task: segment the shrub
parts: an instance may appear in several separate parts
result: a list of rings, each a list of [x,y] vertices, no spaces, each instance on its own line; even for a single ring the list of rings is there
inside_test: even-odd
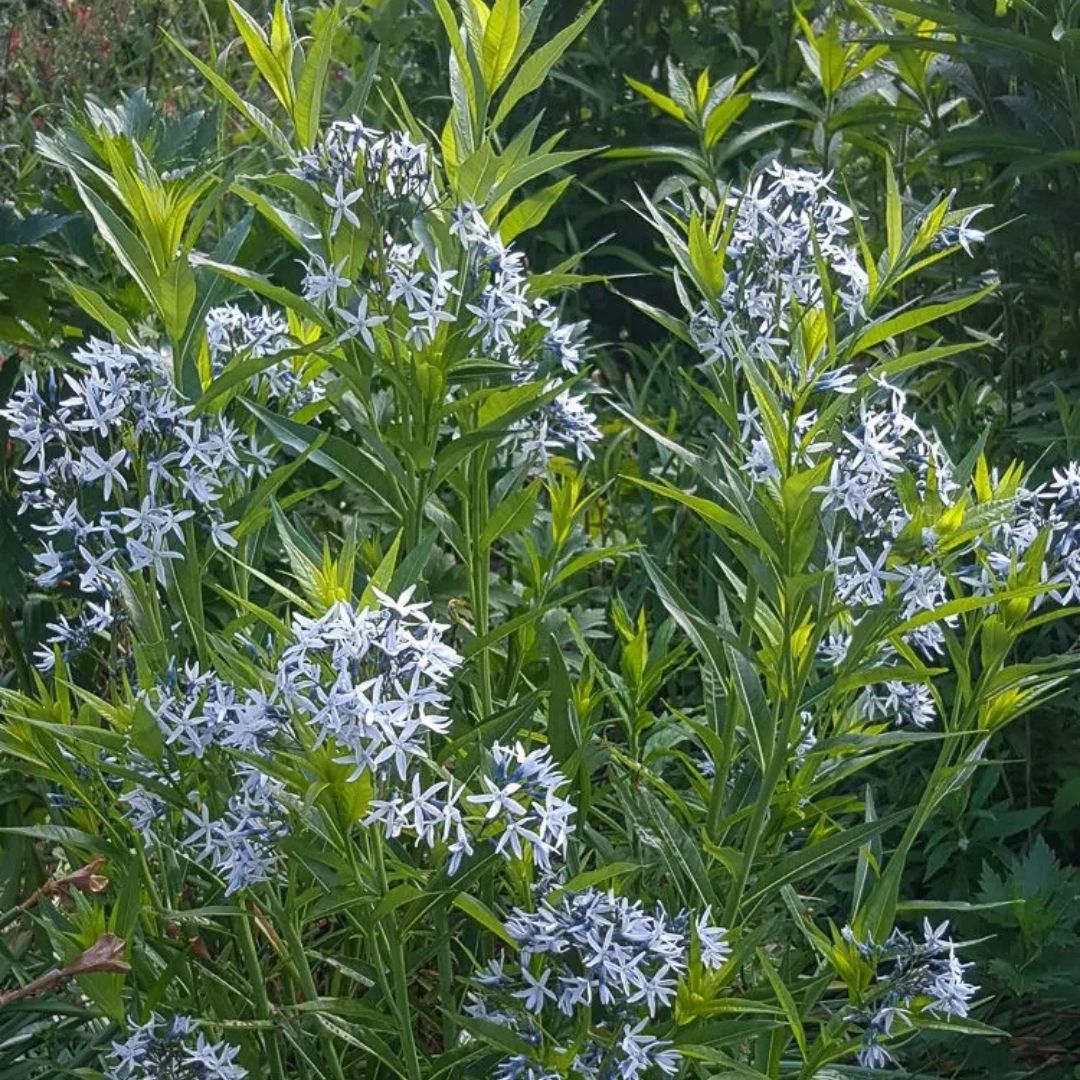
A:
[[[38,855],[2,925],[26,956],[0,1003],[9,1011],[0,1061],[28,1076],[49,1067],[111,1077],[494,1077],[499,1080],[681,1076],[825,1077],[914,1057],[913,1034],[998,1034],[978,1018],[980,973],[939,915],[968,905],[907,895],[906,863],[943,803],[970,786],[999,732],[1063,687],[1072,659],[1017,660],[1017,642],[1063,615],[1077,592],[1080,474],[1070,465],[1040,488],[1019,464],[995,465],[975,446],[956,458],[912,404],[910,374],[973,347],[922,340],[938,323],[977,304],[995,284],[912,294],[924,272],[980,242],[974,213],[945,196],[906,210],[890,166],[880,230],[815,170],[772,164],[739,189],[701,176],[639,206],[658,235],[682,315],[635,301],[669,336],[698,411],[673,430],[591,375],[598,349],[567,311],[566,293],[589,280],[576,257],[537,273],[517,245],[556,205],[582,152],[509,122],[597,11],[597,5],[538,45],[539,4],[437,2],[450,50],[450,111],[436,141],[399,96],[375,124],[368,67],[339,119],[322,122],[339,10],[334,7],[303,44],[283,3],[265,27],[234,3],[230,10],[272,113],[186,50],[235,122],[239,163],[203,159],[204,117],[168,125],[129,100],[39,144],[66,175],[124,287],[104,276],[64,284],[99,331],[44,370],[27,369],[2,413],[17,448],[21,508],[35,535],[36,584],[57,611],[18,686],[1,688],[0,746],[23,782],[13,838]],[[926,765],[925,779],[907,802],[880,803],[886,776]]]

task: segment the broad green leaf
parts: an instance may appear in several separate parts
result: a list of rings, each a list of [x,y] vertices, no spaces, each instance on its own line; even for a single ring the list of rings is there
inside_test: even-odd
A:
[[[505,215],[499,225],[499,235],[504,243],[509,244],[522,233],[541,224],[549,212],[573,181],[573,177],[567,177],[526,197]]]
[[[482,53],[482,67],[485,84],[490,94],[494,94],[508,73],[516,52],[521,28],[520,0],[495,0],[484,29]]]
[[[493,127],[497,128],[519,102],[542,85],[548,74],[570,46],[580,35],[601,7],[603,0],[595,0],[575,21],[554,35],[549,41],[525,58],[503,95],[493,121]]]
[[[558,644],[553,636],[548,648],[550,693],[548,703],[548,720],[547,725],[548,741],[555,760],[565,768],[579,747],[579,740],[572,713],[572,685]]]
[[[464,83],[470,102],[475,100],[475,89],[472,78],[471,70],[465,43],[461,35],[460,29],[449,0],[434,0],[436,10],[441,20],[451,46],[461,79]]]
[[[185,258],[177,258],[159,279],[157,292],[162,316],[167,331],[175,342],[180,343],[184,338],[189,318],[196,299],[196,284],[193,271]]]

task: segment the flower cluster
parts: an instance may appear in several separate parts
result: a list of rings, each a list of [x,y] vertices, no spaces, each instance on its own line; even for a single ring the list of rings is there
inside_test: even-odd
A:
[[[835,448],[828,483],[821,488],[823,510],[832,529],[828,561],[835,576],[837,595],[848,605],[847,625],[852,625],[888,600],[895,603],[902,621],[936,610],[952,598],[949,582],[937,558],[937,535],[932,529],[911,538],[917,508],[932,499],[948,507],[958,491],[947,454],[934,434],[923,430],[907,410],[905,394],[892,387],[884,387],[882,397],[861,403],[857,422],[845,429]],[[869,721],[884,720],[921,728],[932,724],[938,715],[933,695],[927,685],[893,680],[865,687],[858,702],[860,716]],[[905,642],[925,657],[939,656],[944,648],[944,627],[956,622],[955,617],[923,623],[905,633]],[[845,660],[850,639],[842,628],[825,644],[824,657],[836,667]],[[876,662],[885,666],[899,660],[895,650],[886,644],[878,649]]]
[[[857,1011],[851,1018],[863,1026],[862,1045],[858,1055],[859,1064],[869,1068],[883,1068],[894,1061],[884,1044],[899,1023],[901,1027],[909,1026],[913,1015],[924,1012],[936,1017],[967,1017],[971,1000],[978,988],[964,981],[964,972],[973,965],[962,963],[957,957],[954,943],[946,937],[948,922],[933,928],[928,920],[924,920],[922,942],[896,929],[882,946],[869,939],[860,942],[850,927],[843,928],[843,937],[854,946],[862,957],[878,966],[886,965],[884,972],[879,971],[874,989],[873,1009]]]
[[[413,773],[410,791],[392,790],[386,798],[373,800],[366,824],[381,824],[390,839],[411,832],[415,844],[434,848],[439,841],[447,843],[450,857],[448,873],[456,873],[463,858],[474,851],[473,840],[489,840],[498,854],[507,860],[526,857],[526,845],[543,871],[551,871],[553,858],[564,855],[575,807],[556,793],[567,784],[567,778],[552,765],[547,749],[527,753],[519,743],[513,749],[496,744],[491,751],[494,767],[491,775],[483,775],[484,794],[463,796],[463,789],[448,781],[438,781],[425,789],[419,773]],[[472,810],[473,806],[485,811],[480,819]]]
[[[145,1024],[134,1026],[131,1035],[123,1042],[113,1042],[105,1076],[109,1080],[244,1080],[248,1075],[247,1070],[234,1063],[239,1052],[238,1048],[224,1041],[212,1043],[198,1029],[198,1022],[189,1017],[178,1016],[168,1021],[155,1012]]]
[[[924,507],[951,508],[959,492],[949,458],[935,434],[923,428],[908,411],[905,393],[881,380],[839,431],[806,403],[815,394],[854,394],[860,385],[851,366],[835,367],[823,341],[794,331],[834,300],[851,328],[863,318],[869,282],[848,236],[855,213],[834,196],[828,176],[776,165],[729,199],[729,234],[723,254],[729,266],[721,293],[693,315],[692,332],[707,364],[771,372],[781,407],[797,406],[789,436],[764,420],[760,400],[745,396],[738,415],[740,444],[745,447],[741,467],[752,485],[773,485],[796,469],[809,470],[828,459],[829,479],[817,488],[827,537],[825,565],[846,608],[822,649],[822,659],[837,668],[845,662],[852,631],[872,610],[891,604],[901,622],[918,621],[903,634],[903,644],[927,659],[943,655],[946,627],[958,620],[924,618],[953,599],[959,577],[947,575],[936,529],[925,524]],[[859,693],[854,714],[864,721],[927,727],[935,721],[938,708],[929,686],[898,679],[872,683]],[[883,645],[873,659],[878,666],[900,666],[896,648]],[[969,214],[956,226],[967,247],[973,239]],[[947,557],[954,563],[960,554],[950,549]]]
[[[252,689],[239,694],[233,686],[212,672],[204,672],[192,664],[141,697],[154,717],[164,743],[180,757],[201,761],[214,748],[257,755],[267,750],[272,737],[284,729],[286,717],[274,698]],[[230,765],[233,790],[220,814],[212,813],[209,801],[193,796],[194,808],[184,810],[184,819],[193,828],[182,843],[196,861],[208,865],[226,881],[226,896],[263,881],[275,879],[281,867],[279,842],[286,834],[283,785],[246,761]],[[148,838],[160,822],[161,800],[139,785],[122,796],[127,806],[126,816]]]
[[[384,134],[352,121],[331,125],[320,148],[302,156],[293,174],[313,186],[328,218],[324,231],[326,253],[312,253],[306,265],[304,298],[331,311],[344,327],[337,340],[357,339],[372,353],[379,347],[376,332],[419,352],[431,347],[442,334],[462,331],[478,359],[503,365],[516,383],[539,382],[555,396],[519,428],[513,444],[521,455],[543,459],[559,448],[571,448],[579,458],[590,457],[599,432],[582,396],[557,390],[562,379],[580,372],[584,359],[580,325],[562,323],[552,303],[531,293],[523,254],[503,243],[477,207],[467,203],[450,210],[448,228],[436,198],[435,164],[428,148],[399,133]],[[330,255],[343,228],[359,228],[363,214],[383,240],[373,245],[364,266],[347,275],[348,258],[335,262]],[[425,227],[427,242],[407,231],[414,212],[432,215]],[[444,231],[455,250],[441,255],[429,238]]]
[[[336,233],[342,220],[358,225],[357,209],[366,208],[374,212],[424,203],[432,198],[434,191],[429,148],[425,144],[413,142],[404,132],[383,132],[367,126],[355,117],[348,121],[339,121],[330,125],[317,148],[300,155],[290,174],[324,190],[322,198],[332,217],[331,234]]]
[[[245,445],[238,429],[224,416],[196,417],[169,377],[166,356],[155,349],[119,346],[92,337],[73,357],[76,367],[59,377],[53,370],[43,382],[30,371],[2,414],[11,424],[11,437],[26,446],[23,461],[15,473],[23,488],[20,509],[34,515],[34,527],[46,540],[36,556],[40,586],[73,585],[84,601],[73,620],[63,615],[48,627],[53,634],[38,655],[43,669],[53,665],[53,644],[70,654],[87,647],[93,635],[111,630],[120,610],[115,601],[123,571],[153,570],[158,576],[168,574],[169,563],[184,556],[189,534],[200,528],[218,549],[236,545],[221,505],[228,494],[269,467],[265,451],[253,443]]]
[[[489,275],[475,299],[465,306],[476,319],[469,336],[478,339],[483,355],[500,359],[512,369],[516,382],[532,382],[551,374],[556,377],[547,387],[553,390],[559,378],[579,373],[585,355],[580,340],[582,324],[562,324],[554,307],[542,297],[530,298],[523,254],[507,247],[491,230],[477,207],[466,204],[455,209],[450,232],[458,238],[467,252],[475,278],[485,268]],[[563,391],[536,416],[521,425],[523,452],[545,458],[549,452],[561,446],[572,446],[579,458],[592,457],[591,444],[601,438],[594,417],[586,407],[582,396]]]
[[[461,807],[462,790],[442,778],[428,783],[424,775],[436,769],[429,745],[431,734],[445,735],[449,729],[447,684],[462,663],[461,658],[443,639],[447,627],[430,619],[424,603],[413,603],[411,587],[396,600],[379,593],[379,608],[359,610],[340,602],[319,618],[294,617],[294,642],[285,649],[277,671],[276,693],[315,733],[315,746],[328,741],[342,754],[338,761],[353,767],[352,779],[370,771],[378,784],[380,797],[372,800],[365,824],[380,825],[390,839],[411,833],[415,843],[433,849],[439,842],[447,844],[450,874],[473,849],[472,837]]]
[[[569,783],[566,776],[553,765],[547,748],[526,753],[521,743],[510,748],[496,743],[491,752],[491,773],[482,777],[483,793],[469,796],[467,801],[484,809],[484,831],[491,833],[496,852],[506,858],[524,856],[523,844],[528,844],[538,865],[546,872],[552,871],[552,857],[564,857],[571,828],[570,820],[575,811],[573,805],[557,793]]]
[[[1080,601],[1080,463],[1072,462],[1063,467],[1054,469],[1051,481],[1032,489],[1022,488],[1009,500],[1006,514],[995,522],[989,539],[979,547],[964,579],[976,595],[990,595],[1012,576],[1042,540],[1046,541],[1038,571],[1039,581],[1055,587],[1046,594],[1057,603],[1067,605]],[[1033,602],[1037,607],[1045,597],[1038,597]]]
[[[282,858],[279,842],[288,832],[285,786],[236,753],[258,759],[289,735],[291,717],[312,729],[315,747],[328,742],[352,770],[351,780],[370,772],[378,788],[364,824],[381,826],[387,838],[411,836],[417,846],[446,845],[452,875],[478,842],[489,843],[504,860],[531,857],[546,874],[565,853],[575,807],[558,793],[568,782],[544,749],[527,752],[522,745],[495,745],[481,780],[483,792],[467,795],[464,787],[440,777],[429,743],[431,734],[445,735],[449,729],[447,686],[462,660],[443,639],[447,627],[430,619],[410,589],[395,600],[378,592],[379,607],[359,610],[342,601],[318,618],[295,616],[294,639],[281,651],[270,692],[237,687],[191,663],[139,697],[155,721],[163,743],[180,761],[208,762],[215,778],[205,799],[193,794],[183,816],[191,831],[181,842],[195,860],[209,866],[226,881],[226,895],[278,876]],[[126,818],[150,843],[166,817],[166,804],[152,786],[135,785],[121,796]],[[162,785],[175,788],[181,781],[181,773],[162,774],[158,766],[145,761],[139,769]],[[223,804],[213,796],[222,791],[219,769],[226,768],[232,792]]]
[[[539,1080],[566,1075],[585,1080],[635,1080],[655,1069],[669,1076],[678,1070],[680,1057],[672,1044],[644,1031],[673,1002],[680,977],[686,973],[694,957],[708,969],[720,969],[731,955],[724,929],[712,925],[708,909],[693,924],[688,912],[671,917],[661,906],[650,912],[641,904],[591,888],[579,893],[562,893],[556,900],[544,899],[535,911],[515,909],[505,926],[519,947],[513,966],[495,960],[474,979],[477,987],[467,1007],[469,1014],[505,1026],[537,1047],[538,1057],[515,1056],[503,1062],[497,1073],[498,1080]],[[544,1066],[542,1029],[551,1031],[561,1018],[572,1047],[559,1047],[557,1057],[571,1061],[568,1073],[553,1071]]]
[[[224,304],[210,310],[206,316],[205,328],[213,375],[218,377],[233,358],[267,358],[295,347],[286,318],[264,307],[257,312],[249,313],[232,304]],[[287,358],[282,358],[263,367],[249,381],[250,391],[257,396],[264,395],[289,411],[323,398],[323,389],[316,380],[303,380]]]
[[[695,313],[691,328],[697,346],[708,364],[728,365],[748,357],[777,364],[790,336],[793,303],[804,309],[820,306],[825,295],[818,264],[823,261],[837,277],[836,297],[851,319],[861,314],[869,283],[856,251],[847,238],[854,211],[834,196],[830,175],[776,164],[757,176],[746,191],[729,193],[730,235],[725,252],[729,264],[721,294]]]
[[[837,668],[847,659],[852,630],[866,614],[886,603],[894,603],[902,621],[936,610],[952,598],[949,583],[938,557],[936,532],[918,526],[918,510],[929,500],[949,507],[958,492],[948,456],[934,433],[923,430],[907,410],[906,396],[899,389],[883,385],[877,397],[861,402],[857,418],[832,439],[820,428],[816,411],[805,412],[794,425],[798,466],[809,469],[829,456],[831,464],[827,482],[818,488],[827,536],[827,568],[834,577],[836,594],[848,611],[820,647],[821,659]],[[868,721],[883,720],[924,727],[937,717],[933,696],[925,685],[891,681],[866,687],[859,698],[859,714]],[[746,403],[740,416],[743,440],[749,448],[743,468],[754,483],[771,483],[782,473],[756,407]],[[926,657],[941,655],[944,645],[944,626],[956,622],[949,618],[920,624],[904,634],[905,643]],[[882,666],[898,662],[895,648],[880,646],[875,661]]]
[[[449,729],[447,684],[461,664],[461,657],[442,639],[447,627],[428,618],[426,604],[413,602],[411,587],[397,601],[380,593],[378,608],[358,609],[340,601],[317,619],[296,614],[293,625],[294,641],[283,650],[276,676],[276,691],[281,701],[314,731],[316,747],[329,740],[342,752],[341,762],[352,765],[354,778],[369,770],[381,779],[394,775],[402,782],[410,780],[410,761],[429,761],[428,735],[445,735]]]
[[[277,877],[281,867],[279,841],[289,833],[283,814],[283,785],[252,765],[238,765],[237,770],[238,785],[229,799],[224,813],[219,817],[212,817],[207,803],[201,803],[197,811],[185,809],[185,816],[195,828],[184,840],[185,847],[192,849],[198,861],[209,864],[226,882],[225,895],[229,896],[240,890]]]

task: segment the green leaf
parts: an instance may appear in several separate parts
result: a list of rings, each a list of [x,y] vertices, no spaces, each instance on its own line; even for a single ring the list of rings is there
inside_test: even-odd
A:
[[[183,340],[189,317],[194,306],[196,298],[196,284],[194,274],[186,258],[179,258],[173,261],[165,273],[159,278],[158,287],[159,304],[166,329],[173,341],[179,343]]]
[[[473,896],[460,891],[454,897],[453,904],[480,925],[512,948],[516,948],[518,944],[495,914],[484,902]]]
[[[783,855],[755,883],[755,887],[745,900],[745,908],[749,908],[782,887],[796,881],[815,878],[824,870],[839,863],[856,852],[867,840],[888,830],[909,816],[910,810],[901,810],[869,822],[865,822],[841,831],[819,842]]]
[[[489,197],[490,205],[497,207],[508,199],[516,191],[528,182],[561,168],[592,154],[591,149],[572,151],[563,151],[533,155],[511,169],[502,177],[492,190]]]
[[[530,484],[514,492],[498,504],[486,523],[480,537],[479,545],[482,550],[488,550],[500,537],[517,532],[526,527],[533,520],[536,504],[542,484],[541,479],[536,479]]]
[[[255,106],[241,98],[225,79],[186,48],[165,30],[164,36],[174,48],[206,78],[221,97],[237,111],[280,151],[287,154],[291,153],[289,141],[275,124]]]
[[[855,339],[851,354],[855,356],[898,335],[958,313],[979,302],[997,289],[997,284],[993,283],[975,292],[949,301],[924,306],[875,321]]]
[[[255,19],[234,0],[227,0],[228,9],[252,60],[283,107],[291,112],[293,101],[293,92],[291,84],[291,72],[285,69],[279,59],[272,51],[265,35]]]
[[[665,95],[648,84],[634,79],[629,76],[624,76],[628,84],[658,109],[677,120],[685,123],[687,119],[687,113],[673,99]]]
[[[222,263],[210,258],[202,257],[196,263],[197,267],[210,269],[264,297],[303,316],[321,327],[329,333],[332,328],[322,312],[312,304],[286,288],[276,285],[263,275],[236,265]]]
[[[790,1029],[805,1061],[808,1052],[805,1031],[795,1002],[790,991],[764,951],[759,948],[756,952],[757,958],[789,1023]]]
[[[157,272],[150,257],[136,236],[99,195],[83,183],[76,174],[72,174],[72,180],[80,197],[92,216],[100,234],[113,250],[121,264],[136,282],[151,305],[158,307],[158,298],[155,288],[157,281]]]
[[[704,135],[706,147],[711,148],[722,139],[729,129],[743,114],[749,106],[752,100],[750,94],[737,94],[718,105],[710,114],[706,122]]]
[[[626,475],[624,479],[664,497],[681,503],[695,512],[720,536],[730,533],[749,543],[772,561],[778,561],[776,555],[759,532],[736,515],[710,500],[684,492],[670,484],[662,484]]]
[[[371,916],[374,923],[379,921],[401,907],[423,897],[425,892],[414,884],[404,883],[390,889],[381,899]]]
[[[328,436],[324,433],[275,414],[251,402],[244,403],[257,416],[278,441],[298,452],[310,450],[310,459],[341,479],[371,494],[398,518],[403,514],[404,506],[400,491],[378,462],[356,446],[336,436]]]
[[[98,323],[105,327],[121,342],[134,342],[133,332],[126,318],[108,304],[100,294],[86,286],[73,282],[58,270],[58,275],[72,298],[81,309]]]
[[[567,177],[525,198],[504,216],[499,226],[499,234],[504,243],[508,244],[525,231],[539,226],[573,181],[573,177]]]
[[[552,754],[557,762],[565,767],[579,747],[580,740],[576,731],[572,711],[572,684],[562,656],[560,645],[553,634],[548,646],[550,692],[548,702],[547,735]]]
[[[508,73],[516,52],[521,28],[520,0],[495,0],[485,27],[482,50],[482,68],[485,83],[490,94],[494,94]]]
[[[301,145],[306,148],[313,146],[319,129],[321,112],[333,51],[334,38],[340,21],[339,6],[335,3],[322,22],[307,55],[298,85],[293,112],[293,122]]]
[[[399,531],[366,585],[360,601],[360,608],[371,608],[376,606],[378,602],[375,590],[385,593],[393,579],[402,540],[402,533]]]
[[[586,890],[617,878],[636,873],[641,869],[640,864],[616,861],[605,864],[594,869],[582,872],[572,877],[563,885],[559,886],[557,892],[571,894]]]
[[[595,0],[575,21],[554,35],[551,39],[525,59],[503,95],[493,121],[493,127],[497,128],[519,102],[542,85],[550,71],[589,23],[602,5],[603,0]]]
[[[472,71],[465,44],[451,6],[449,0],[435,0],[435,7],[448,38],[454,58],[457,64],[459,75],[465,86],[470,102],[475,100],[475,90],[472,78]]]
[[[903,244],[903,227],[902,204],[892,160],[886,160],[886,220],[887,248],[890,265],[895,266],[899,259]]]

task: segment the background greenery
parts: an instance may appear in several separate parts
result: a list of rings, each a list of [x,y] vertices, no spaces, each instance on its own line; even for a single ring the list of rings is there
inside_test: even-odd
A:
[[[995,271],[1002,284],[990,297],[937,330],[948,340],[980,343],[914,384],[923,416],[957,449],[981,445],[999,462],[1020,455],[1044,472],[1079,455],[1080,416],[1080,5],[1062,0],[894,0],[880,4],[608,0],[554,76],[522,108],[518,124],[538,115],[541,135],[566,130],[564,148],[594,151],[571,168],[577,180],[526,243],[531,265],[547,268],[576,253],[597,279],[577,290],[573,301],[591,324],[603,384],[642,420],[690,447],[705,437],[704,406],[678,373],[693,363],[629,297],[670,311],[675,297],[651,226],[626,205],[680,188],[688,174],[709,185],[736,182],[770,156],[834,171],[837,187],[878,221],[885,202],[885,162],[892,161],[905,197],[919,204],[941,189],[957,189],[956,206],[986,206],[977,223],[990,234],[966,275]],[[89,94],[104,106],[140,92],[174,118],[203,114],[158,142],[166,165],[171,137],[176,164],[206,152],[241,169],[249,154],[236,117],[207,101],[202,80],[166,38],[166,32],[208,63],[238,69],[226,55],[234,35],[224,5],[213,0],[13,0],[0,15],[0,137],[8,202],[0,205],[0,396],[6,397],[19,367],[11,357],[48,357],[92,325],[53,270],[67,267],[121,299],[130,291],[92,245],[92,231],[72,186],[33,150],[33,134],[61,125],[66,102]],[[1012,726],[970,791],[948,800],[908,867],[906,894],[964,901],[1023,901],[958,917],[959,937],[984,940],[973,952],[996,1006],[987,1018],[1012,1036],[943,1046],[934,1065],[939,1076],[1080,1076],[1080,876],[1080,697],[1072,692],[1053,699]],[[426,0],[353,0],[335,46],[331,93],[346,102],[376,47],[380,53],[375,95],[387,117],[395,110],[394,82],[419,119],[438,131],[449,106],[445,86],[448,47],[437,14]],[[686,592],[709,615],[709,583],[698,573],[705,537],[656,515],[624,489],[609,504],[611,534],[647,535]],[[0,591],[5,636],[4,677],[13,680],[17,638],[37,640],[47,610],[24,590],[25,549],[15,517],[0,508]],[[712,84],[736,78],[728,97],[738,101],[711,132],[689,115],[685,90],[705,69]],[[660,672],[625,692],[629,710],[648,710],[680,683],[677,652]],[[608,584],[631,613],[650,603],[650,582],[638,563],[623,561]],[[1025,647],[1033,658],[1075,649],[1076,620],[1051,623]],[[924,779],[916,768],[883,776],[890,803],[909,805]],[[578,0],[549,0],[538,36],[543,40],[581,13]],[[11,868],[27,851],[13,844],[5,849],[5,910],[25,883]],[[11,825],[22,819],[29,793],[6,783],[0,811]],[[625,464],[619,438],[599,466],[598,482],[615,484]],[[607,639],[597,616],[594,648],[615,667],[628,640]],[[317,26],[319,11],[298,5],[300,25]],[[257,103],[266,92],[253,76],[245,92]],[[267,228],[257,224],[247,245],[257,252]],[[8,471],[0,495],[10,509],[13,489]]]

